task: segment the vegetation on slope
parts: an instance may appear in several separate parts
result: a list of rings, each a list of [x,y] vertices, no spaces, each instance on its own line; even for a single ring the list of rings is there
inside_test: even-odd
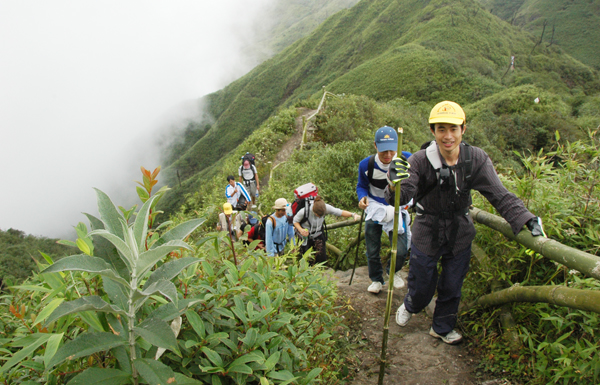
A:
[[[556,44],[569,54],[582,62],[599,70],[600,66],[600,30],[597,26],[600,22],[600,2],[587,0],[479,0],[489,11],[510,23],[532,33],[539,40],[543,35],[542,44],[547,46]]]
[[[51,239],[43,237],[38,237],[26,234],[22,231],[11,228],[5,231],[0,230],[0,281],[2,287],[20,282],[25,279],[31,276],[32,272],[37,269],[36,261],[41,259],[40,252],[49,255],[54,258],[62,257],[67,255],[73,251],[70,247],[58,244],[56,239]]]
[[[427,2],[415,1],[370,0],[361,2],[352,8],[335,14],[308,36],[300,40],[224,89],[204,98],[214,122],[206,133],[168,167],[168,184],[175,187],[166,198],[169,209],[181,205],[184,194],[198,190],[201,177],[216,175],[208,170],[252,133],[264,120],[278,109],[318,94],[324,85],[331,92],[365,95],[377,100],[385,101],[403,97],[413,103],[421,101],[431,103],[444,99],[456,100],[464,106],[513,87],[531,85],[558,96],[573,106],[598,93],[599,87],[596,72],[566,55],[558,47],[541,45],[532,50],[536,43],[533,36],[489,13],[474,0],[451,2],[436,0]],[[513,54],[519,58],[519,65],[514,72],[509,70],[510,58]],[[178,186],[177,174],[183,185]],[[579,100],[571,100],[576,94]]]

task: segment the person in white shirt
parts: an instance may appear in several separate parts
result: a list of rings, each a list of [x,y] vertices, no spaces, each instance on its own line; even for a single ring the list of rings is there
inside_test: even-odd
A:
[[[325,215],[330,214],[337,216],[348,217],[353,217],[354,220],[359,220],[360,216],[354,213],[336,208],[325,203],[321,197],[317,196],[313,201],[308,200],[305,207],[299,210],[294,217],[293,222],[295,228],[304,239],[303,243],[300,248],[300,253],[303,255],[312,247],[315,253],[315,259],[310,264],[327,262],[326,245],[326,238],[323,227]]]
[[[225,194],[228,202],[237,210],[246,210],[247,203],[251,201],[250,196],[247,191],[241,183],[235,181],[234,177],[230,175],[227,178],[228,184],[226,187]]]

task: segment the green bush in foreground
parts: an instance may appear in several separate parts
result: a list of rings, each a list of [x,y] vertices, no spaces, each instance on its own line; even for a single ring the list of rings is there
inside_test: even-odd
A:
[[[7,384],[94,384],[98,383],[123,384],[299,384],[328,383],[341,376],[340,339],[331,337],[338,331],[341,316],[337,314],[335,284],[323,275],[320,267],[310,267],[305,260],[289,260],[285,257],[267,258],[263,252],[254,250],[255,245],[230,244],[224,233],[212,234],[198,241],[197,249],[183,241],[205,220],[193,219],[173,226],[164,232],[161,228],[149,229],[148,220],[153,217],[151,209],[165,191],[161,191],[154,196],[141,197],[145,203],[130,224],[135,208],[130,210],[118,209],[104,193],[98,191],[100,219],[89,215],[92,232],[80,225],[76,244],[83,254],[67,257],[55,262],[45,255],[48,265],[39,265],[41,272],[2,297],[1,303],[8,311],[0,312],[4,338],[0,342],[0,356],[5,362],[0,368],[0,380]]]

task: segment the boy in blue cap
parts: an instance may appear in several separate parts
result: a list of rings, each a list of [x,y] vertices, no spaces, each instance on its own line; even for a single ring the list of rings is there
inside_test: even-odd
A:
[[[396,156],[398,144],[398,135],[393,128],[385,126],[376,130],[374,143],[377,153],[364,159],[359,163],[358,182],[356,188],[360,209],[365,210],[365,237],[369,276],[372,282],[367,290],[375,294],[379,293],[384,283],[382,265],[380,255],[382,233],[385,231],[392,244],[392,236],[394,208],[385,201],[384,190],[388,183],[386,176],[391,161]],[[394,282],[394,287],[398,289],[404,287],[404,282],[399,273],[404,263],[407,252],[408,240],[410,233],[410,216],[404,207],[401,212],[403,222],[398,230],[399,234],[397,248]],[[403,152],[404,157],[408,157],[412,154]]]

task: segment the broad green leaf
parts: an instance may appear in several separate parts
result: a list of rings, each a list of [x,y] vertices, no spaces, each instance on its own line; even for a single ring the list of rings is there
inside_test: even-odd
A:
[[[111,354],[115,357],[119,364],[122,369],[126,372],[130,374],[132,370],[128,351],[127,346],[120,346],[110,350]]]
[[[310,371],[308,375],[302,379],[301,383],[305,385],[307,385],[311,384],[314,379],[322,372],[322,368],[314,368],[314,369]]]
[[[42,310],[37,316],[35,322],[32,326],[34,326],[40,323],[46,319],[58,306],[64,302],[64,298],[55,298],[48,304],[44,306]]]
[[[234,360],[230,365],[231,366],[232,366],[249,363],[250,362],[255,362],[259,364],[264,364],[265,360],[263,355],[255,352],[256,351],[252,351]]]
[[[47,366],[47,370],[61,363],[66,360],[73,360],[81,357],[88,356],[97,352],[102,351],[109,350],[118,346],[126,345],[128,342],[125,338],[109,333],[85,333],[78,335],[75,339],[68,342],[58,350]]]
[[[142,378],[150,385],[166,385],[176,383],[175,375],[172,369],[158,361],[143,358],[134,360],[134,365]]]
[[[147,288],[140,293],[145,297],[148,297],[157,293],[159,293],[171,300],[177,306],[178,296],[177,290],[175,286],[172,282],[167,280],[162,279],[156,282],[155,282]]]
[[[204,384],[203,382],[193,379],[190,378],[180,373],[175,372],[175,375],[176,385],[200,385]]]
[[[140,254],[137,262],[136,263],[136,269],[139,277],[143,276],[147,270],[151,269],[154,265],[172,251],[178,250],[179,248],[191,249],[189,245],[184,242],[180,241],[171,241],[163,245],[144,252]]]
[[[133,232],[134,238],[137,243],[139,250],[144,250],[148,229],[148,219],[152,202],[156,199],[156,195],[145,202],[141,208],[138,212],[133,227]]]
[[[106,278],[103,282],[103,286],[104,290],[108,296],[111,303],[115,306],[121,309],[127,313],[128,309],[129,285],[124,285],[119,282],[114,281]]]
[[[97,315],[94,311],[81,311],[77,314],[79,314],[80,318],[95,330],[99,332],[103,332],[105,331]]]
[[[119,219],[123,218],[120,212],[107,195],[99,189],[95,189],[97,194],[98,200],[98,210],[104,226],[110,233],[114,234],[118,237],[123,238],[123,235],[121,225]]]
[[[234,373],[238,373],[251,375],[253,373],[252,369],[248,366],[244,364],[237,364],[235,365],[231,365],[227,368],[227,372]]]
[[[186,311],[186,316],[189,322],[196,333],[199,336],[203,339],[206,337],[206,333],[204,323],[201,318],[196,312],[196,311],[192,309],[188,309],[190,310]]]
[[[136,186],[136,190],[141,201],[144,203],[148,200],[149,196],[148,192],[142,187],[140,186]]]
[[[54,262],[52,258],[48,255],[42,252],[39,253],[43,256],[43,257],[49,264],[53,264]]]
[[[231,310],[244,324],[247,324],[248,320],[245,313],[245,306],[240,296],[234,296],[234,300],[235,306],[232,307]]]
[[[59,305],[57,309],[49,316],[45,323],[47,325],[57,319],[69,314],[82,311],[92,310],[112,313],[119,314],[126,317],[126,312],[116,307],[109,304],[97,296],[88,296],[79,298],[73,301],[65,302]]]
[[[57,272],[58,273],[42,273],[40,274],[44,281],[54,290],[61,288],[65,288],[66,284],[65,280],[61,274]]]
[[[300,377],[294,377],[292,373],[290,371],[286,370],[282,370],[280,371],[272,371],[268,373],[268,377],[271,378],[282,381],[292,381]]]
[[[164,264],[157,268],[150,276],[144,286],[144,290],[153,283],[161,279],[164,279],[169,281],[178,275],[182,270],[191,265],[195,263],[201,262],[201,259],[196,258],[192,257],[187,257],[185,258],[177,259]]]
[[[157,247],[174,240],[183,240],[207,219],[203,218],[199,218],[197,219],[193,219],[180,224],[171,229],[161,236],[161,238],[157,241],[153,247]]]
[[[50,361],[57,351],[61,341],[64,334],[65,333],[61,333],[59,334],[55,334],[50,337],[47,343],[44,355],[44,365],[47,366]]]
[[[79,238],[76,240],[76,244],[80,251],[81,250],[84,254],[88,255],[92,255],[92,251],[88,244],[81,238]]]
[[[275,353],[268,357],[266,361],[265,362],[265,366],[267,367],[267,371],[271,371],[279,361],[281,353],[279,352],[281,351],[276,351]]]
[[[258,338],[258,333],[256,329],[255,328],[251,328],[247,330],[246,334],[247,335],[243,338],[239,340],[243,342],[249,347],[247,348],[253,348],[255,345]]]
[[[99,368],[91,367],[76,376],[69,381],[66,385],[119,385],[131,383],[132,378],[131,374],[117,369]]]
[[[115,235],[106,230],[96,230],[89,232],[90,236],[100,236],[107,240],[116,247],[119,252],[120,257],[122,258],[124,263],[128,266],[129,271],[131,271],[133,266],[134,258],[131,250],[125,241],[118,236]],[[121,233],[123,232],[121,229]]]
[[[77,247],[77,244],[75,242],[68,240],[58,240],[56,243],[63,245],[74,247]]]
[[[172,303],[168,302],[168,303],[160,306],[151,312],[148,316],[148,318],[155,318],[160,319],[167,322],[176,318],[184,313],[184,310],[181,310],[176,306]]]
[[[55,272],[70,271],[83,271],[91,273],[99,274],[118,281],[126,285],[129,283],[114,272],[113,268],[104,259],[83,254],[79,254],[63,258],[59,260],[41,272],[42,274]]]
[[[224,365],[223,361],[220,355],[216,352],[207,347],[202,347],[201,350],[212,363],[218,367],[223,367]]]
[[[40,346],[47,341],[48,341],[53,334],[42,334],[37,338],[29,345],[25,347],[17,352],[9,359],[6,362],[0,369],[0,373],[4,373],[5,371],[18,364],[31,354]]]
[[[175,336],[169,325],[164,321],[154,318],[148,318],[134,328],[135,333],[143,338],[148,342],[156,346],[171,350],[179,356],[181,356],[177,345],[177,341]]]
[[[269,380],[265,377],[260,377],[260,385],[270,385],[269,382]]]
[[[87,213],[83,213],[88,219],[90,222],[90,226],[91,230],[104,229],[105,229],[104,224],[101,220],[96,217],[92,215]]]

